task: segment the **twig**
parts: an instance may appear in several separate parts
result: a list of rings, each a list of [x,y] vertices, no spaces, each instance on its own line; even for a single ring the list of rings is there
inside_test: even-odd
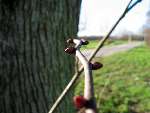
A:
[[[93,84],[94,86],[93,82],[92,71],[89,66],[89,62],[88,61],[80,51],[78,48],[76,51],[76,56],[77,56],[84,67],[85,78],[84,85],[84,98],[89,101],[92,101],[92,107],[91,108],[87,108],[85,109],[85,113],[96,113],[96,104],[94,96],[94,89]]]
[[[134,6],[141,2],[142,2],[142,0],[138,0],[135,2],[130,6],[129,6],[127,11],[129,12]]]
[[[130,0],[130,1],[127,6],[126,8],[120,17],[113,26],[108,33],[100,42],[97,47],[93,52],[90,57],[89,60],[90,61],[94,58],[98,51],[101,49],[105,42],[109,37],[112,32],[116,27],[119,23],[130,10],[138,3],[140,2],[136,2],[134,5],[130,6],[130,5],[133,0]],[[78,78],[81,73],[83,72],[83,66],[81,66],[78,72],[74,74],[70,82],[69,83],[60,95],[53,105],[48,113],[53,113],[54,111],[60,103],[61,102],[63,98],[71,88]]]

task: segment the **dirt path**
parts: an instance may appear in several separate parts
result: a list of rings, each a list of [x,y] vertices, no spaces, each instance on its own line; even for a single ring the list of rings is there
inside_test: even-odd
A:
[[[112,47],[107,46],[103,47],[96,55],[96,57],[103,56],[108,56],[118,52],[126,51],[135,47],[139,46],[143,44],[143,42],[132,42],[128,43],[119,45],[111,46]],[[93,50],[94,49],[89,49],[91,50],[84,50],[82,53],[88,58],[89,57]]]

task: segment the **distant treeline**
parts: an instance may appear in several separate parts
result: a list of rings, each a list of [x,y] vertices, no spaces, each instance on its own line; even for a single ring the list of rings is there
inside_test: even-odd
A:
[[[144,40],[144,36],[138,35],[122,35],[120,36],[110,36],[109,40],[110,39],[117,39],[130,40]],[[77,38],[82,38],[90,40],[101,39],[104,37],[102,36],[84,36],[86,37],[82,36],[84,37],[79,37]]]

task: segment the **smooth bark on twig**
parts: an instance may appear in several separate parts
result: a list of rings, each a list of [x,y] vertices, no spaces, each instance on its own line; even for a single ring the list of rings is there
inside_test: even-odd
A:
[[[85,108],[85,113],[96,113],[96,104],[94,96],[94,87],[93,80],[92,71],[89,66],[89,62],[88,61],[80,51],[80,50],[77,49],[76,51],[76,55],[82,64],[84,68],[84,98],[87,100],[93,102],[89,104],[92,104],[92,108]]]

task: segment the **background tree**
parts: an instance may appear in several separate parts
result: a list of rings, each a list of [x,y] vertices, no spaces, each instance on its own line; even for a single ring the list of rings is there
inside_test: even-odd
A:
[[[69,81],[73,73],[74,63],[74,59],[68,56],[64,53],[65,41],[68,36],[72,36],[76,35],[77,31],[78,20],[79,14],[80,4],[80,0],[0,0],[0,113],[47,113],[49,109],[64,87]],[[72,95],[71,91],[56,112],[59,113],[70,113],[74,111],[71,104]]]
[[[144,38],[147,45],[150,46],[150,10],[148,10],[147,14],[147,18],[146,23],[145,23],[143,32],[144,34]]]

